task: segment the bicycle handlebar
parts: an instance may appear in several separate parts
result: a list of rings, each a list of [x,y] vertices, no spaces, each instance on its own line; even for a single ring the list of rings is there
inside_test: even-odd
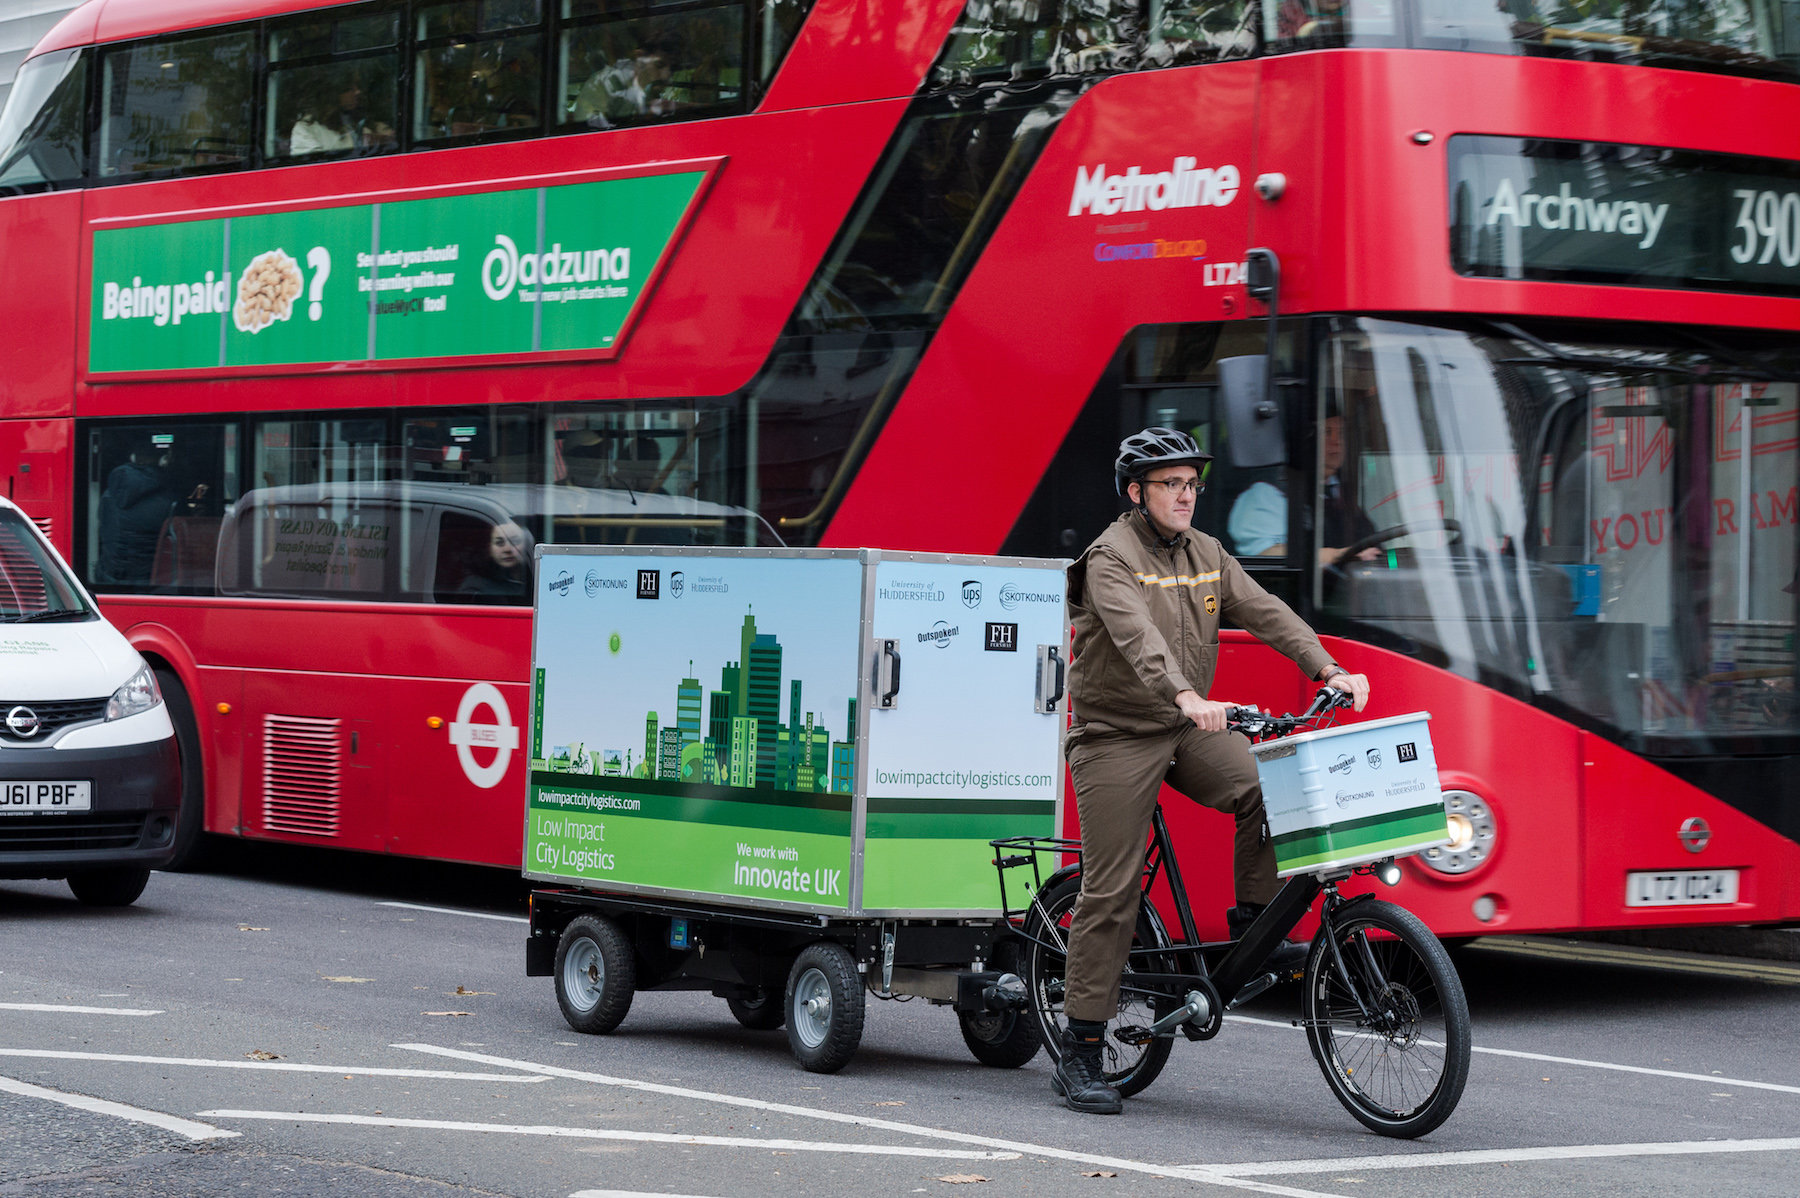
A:
[[[1227,729],[1242,733],[1253,740],[1282,736],[1313,727],[1315,722],[1338,707],[1351,705],[1352,695],[1328,686],[1321,686],[1307,711],[1299,715],[1276,716],[1253,708],[1231,707],[1226,710]]]

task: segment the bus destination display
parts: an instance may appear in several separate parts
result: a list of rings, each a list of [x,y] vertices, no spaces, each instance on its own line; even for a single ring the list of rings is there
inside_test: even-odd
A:
[[[1605,283],[1784,295],[1800,293],[1800,163],[1641,146],[1483,136],[1453,136],[1449,153],[1452,261],[1458,273],[1483,277]]]
[[[586,350],[610,355],[699,190],[705,172],[691,172],[95,231],[87,368],[93,373],[148,371]]]

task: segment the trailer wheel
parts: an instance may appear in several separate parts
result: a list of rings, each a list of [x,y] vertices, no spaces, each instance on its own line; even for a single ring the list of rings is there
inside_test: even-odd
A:
[[[571,921],[561,935],[555,956],[554,975],[557,1000],[567,1022],[573,1030],[592,1035],[612,1032],[628,1014],[635,988],[635,964],[630,943],[615,923],[601,916],[585,915]]]
[[[752,1030],[773,1030],[782,1026],[786,1018],[786,1011],[780,994],[758,986],[726,995],[726,1002],[732,1014],[744,1028]]]
[[[864,1026],[865,997],[853,954],[841,945],[823,940],[802,950],[790,971],[783,1004],[790,1046],[796,1061],[809,1072],[834,1073],[849,1062],[860,1042]]]

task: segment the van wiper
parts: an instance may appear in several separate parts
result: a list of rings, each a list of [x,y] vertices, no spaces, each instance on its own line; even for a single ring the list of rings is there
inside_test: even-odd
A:
[[[45,610],[21,614],[0,621],[7,623],[22,623],[87,620],[90,614],[83,610],[73,609],[71,610]]]

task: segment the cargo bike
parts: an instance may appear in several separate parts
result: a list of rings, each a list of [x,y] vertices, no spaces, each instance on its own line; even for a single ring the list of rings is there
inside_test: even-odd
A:
[[[1395,859],[1448,842],[1447,821],[1424,713],[1329,728],[1317,726],[1349,696],[1325,687],[1305,714],[1279,717],[1244,708],[1228,708],[1228,726],[1252,739],[1280,876],[1287,881],[1237,941],[1201,942],[1161,807],[1156,808],[1144,861],[1141,907],[1122,985],[1118,1019],[1109,1025],[1104,1076],[1127,1097],[1150,1086],[1168,1061],[1176,1034],[1197,1042],[1219,1035],[1227,1012],[1284,979],[1267,965],[1271,952],[1323,897],[1301,979],[1301,1028],[1331,1090],[1356,1119],[1379,1134],[1408,1138],[1427,1134],[1451,1115],[1464,1091],[1471,1054],[1470,1022],[1463,988],[1445,948],[1415,915],[1372,894],[1343,896],[1339,885],[1359,873],[1393,886],[1401,876]],[[1020,836],[994,841],[1006,915],[1025,940],[1023,974],[1040,1035],[1052,1055],[1061,1051],[1067,939],[1081,885],[1079,840]],[[1160,876],[1167,887],[1182,934],[1175,942],[1149,895]],[[1040,861],[1074,859],[1045,875]]]
[[[863,1033],[867,995],[951,1006],[968,1049],[984,1064],[1016,1068],[1037,1054],[1041,1038],[1022,983],[1023,944],[996,904],[991,840],[1055,835],[1061,825],[1067,619],[1063,561],[851,550],[538,546],[523,873],[533,881],[526,973],[552,977],[564,1018],[577,1032],[609,1033],[621,1024],[639,991],[710,990],[747,1029],[785,1029],[795,1059],[808,1071],[833,1072],[851,1060]]]

